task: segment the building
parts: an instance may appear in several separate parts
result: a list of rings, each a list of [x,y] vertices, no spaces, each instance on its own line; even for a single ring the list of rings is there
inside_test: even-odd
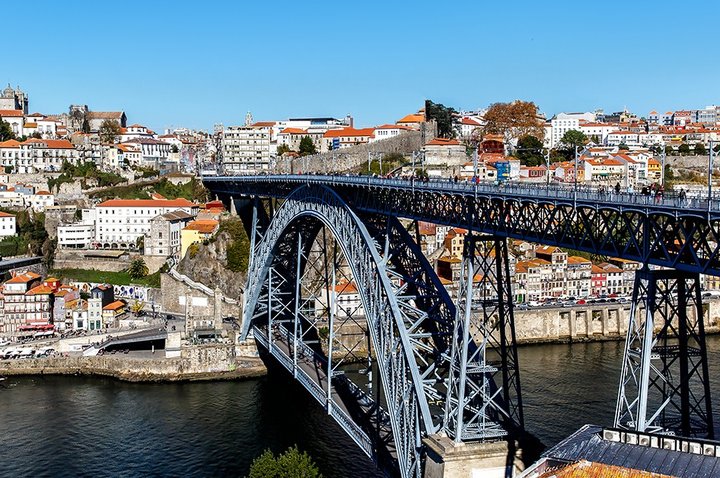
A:
[[[271,141],[272,127],[263,123],[250,125],[228,127],[223,130],[221,142],[222,162],[222,169],[225,174],[252,174],[269,170],[271,166],[271,157],[275,157],[277,151],[271,151]]]
[[[32,272],[25,273],[16,275],[4,283],[2,287],[3,301],[3,322],[0,327],[0,333],[7,334],[11,334],[17,332],[21,326],[26,324],[26,293],[41,282],[41,276]]]
[[[375,128],[365,128],[357,129],[350,127],[340,129],[328,130],[323,136],[322,151],[328,151],[350,147],[371,142],[374,137]]]
[[[29,96],[21,90],[19,86],[15,89],[12,88],[8,82],[7,87],[2,90],[2,94],[0,96],[0,110],[19,110],[26,115],[28,114]]]
[[[121,300],[118,300],[106,305],[102,308],[102,316],[103,326],[106,328],[119,326],[119,322],[127,316],[127,307],[125,302]]]
[[[0,109],[0,120],[7,122],[10,126],[10,128],[16,136],[20,136],[23,134],[24,120],[24,115],[22,110],[16,109]]]
[[[178,260],[182,257],[180,253],[181,249],[181,231],[185,228],[186,224],[192,220],[194,216],[182,210],[176,210],[159,215],[150,220],[150,229],[144,240],[144,255],[156,256],[172,257]]]
[[[53,311],[53,320],[56,330],[68,330],[72,329],[72,308],[67,306],[68,304],[78,300],[80,297],[79,291],[76,287],[61,285],[55,292],[54,296]]]
[[[423,149],[424,153],[424,164],[429,167],[440,167],[448,169],[457,173],[462,165],[466,162],[468,158],[465,146],[456,139],[436,138],[424,145]],[[440,170],[435,173],[440,176]]]
[[[190,221],[181,231],[181,243],[180,258],[184,257],[189,247],[193,244],[201,242],[210,238],[219,230],[219,221],[212,219]]]
[[[398,125],[385,124],[378,127],[374,128],[374,133],[373,137],[371,137],[369,142],[371,143],[399,136],[403,132],[410,130],[410,128],[406,126]]]
[[[150,137],[136,137],[121,144],[122,146],[129,147],[136,151],[140,150],[141,166],[150,167],[157,169],[161,167],[164,162],[168,161],[171,153],[171,145],[163,141]]]
[[[396,124],[407,127],[414,130],[420,130],[421,126],[425,121],[425,114],[423,109],[417,113],[407,115],[402,118],[396,122]]]
[[[560,144],[563,137],[566,132],[572,130],[580,131],[580,122],[596,122],[596,114],[587,112],[585,113],[560,113],[554,116],[550,121],[550,129],[549,134],[546,134],[544,139],[546,147],[555,148]]]
[[[0,237],[15,236],[16,234],[16,217],[15,215],[3,212],[0,212]]]
[[[123,249],[128,249],[136,247],[138,239],[150,233],[150,223],[153,218],[166,213],[181,210],[193,218],[198,214],[199,206],[185,199],[173,199],[127,200],[117,199],[103,202],[97,205],[94,217],[95,231],[95,246],[100,248]]]
[[[84,106],[85,118],[87,121],[91,132],[98,132],[103,122],[109,120],[117,124],[122,128],[127,127],[127,118],[124,112],[120,111],[112,112],[102,112],[88,111],[86,106]],[[71,112],[73,107],[71,106]]]

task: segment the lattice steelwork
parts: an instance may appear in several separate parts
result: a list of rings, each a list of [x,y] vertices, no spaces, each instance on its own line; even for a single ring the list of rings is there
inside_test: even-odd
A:
[[[510,431],[520,431],[523,427],[523,415],[512,303],[512,298],[506,241],[497,237],[468,235],[465,239],[460,287],[451,353],[451,364],[445,412],[444,430],[458,442],[468,440],[493,440],[504,436]],[[496,386],[496,375],[502,385]]]
[[[699,275],[671,270],[649,270],[645,268],[636,273],[635,284],[615,418],[615,427],[647,432],[671,433],[689,437],[714,437],[709,385],[707,355],[705,340],[703,307],[701,299]]]
[[[664,198],[659,203],[637,194],[610,195],[593,192],[574,193],[572,189],[531,185],[456,184],[432,181],[427,184],[407,181],[339,176],[319,176],[287,175],[207,178],[203,181],[211,191],[224,197],[238,194],[284,197],[303,184],[324,185],[331,188],[356,211],[408,218],[469,229],[477,232],[569,248],[603,256],[616,257],[693,272],[720,275],[720,200],[695,199],[684,203]]]
[[[311,264],[305,244],[312,244],[321,227],[326,228],[337,241],[360,294],[379,371],[386,412],[378,412],[379,422],[387,421],[392,431],[392,452],[402,477],[417,477],[421,472],[420,438],[436,430],[431,417],[415,349],[421,343],[420,332],[410,326],[427,320],[427,313],[415,307],[415,299],[402,282],[402,276],[388,267],[388,253],[383,258],[378,251],[384,247],[372,238],[365,227],[336,194],[325,188],[300,188],[276,212],[269,227],[254,251],[253,268],[249,271],[242,328],[245,337],[252,328],[261,343],[308,388],[315,398],[325,404],[329,412],[364,450],[368,451],[367,438],[348,419],[348,414],[333,405],[332,381],[336,380],[332,357],[334,325],[328,327],[330,339],[326,349],[328,360],[320,367],[328,373],[299,371],[300,358],[315,357],[322,351],[303,336],[306,330],[298,322],[306,298],[296,289],[303,276],[304,264]],[[345,382],[345,389],[362,400],[371,400]],[[325,303],[329,311],[328,321],[333,320],[332,299]],[[326,271],[336,271],[337,265],[334,259]],[[304,317],[303,322],[311,325],[314,319]]]

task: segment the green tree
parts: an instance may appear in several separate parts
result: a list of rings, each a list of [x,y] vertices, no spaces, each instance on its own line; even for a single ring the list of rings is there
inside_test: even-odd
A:
[[[303,136],[300,142],[299,149],[299,155],[304,156],[315,154],[317,153],[315,145],[310,136]]]
[[[291,151],[290,146],[286,144],[282,144],[277,147],[277,156],[282,156],[282,155]]]
[[[675,177],[675,175],[672,169],[669,165],[665,165],[664,172],[665,181],[666,180],[673,180]]]
[[[684,143],[678,147],[678,153],[682,155],[686,155],[690,153],[690,148],[688,144]]]
[[[629,150],[629,148],[626,143],[622,142],[621,142],[618,147],[619,150]]]
[[[178,149],[177,145],[173,144],[171,148],[171,152],[174,153],[179,153],[179,149]]]
[[[696,143],[694,147],[694,153],[695,155],[699,155],[701,156],[707,154],[707,151],[703,143]]]
[[[435,103],[430,100],[425,100],[425,116],[427,121],[435,120],[437,127],[437,136],[444,138],[451,138],[455,136],[455,132],[453,126],[453,117],[456,112],[453,108],[444,106],[443,104]]]
[[[15,135],[13,132],[9,123],[1,119],[0,120],[0,141],[6,141],[11,139],[15,139]]]
[[[99,135],[102,142],[109,143],[114,143],[116,139],[121,133],[121,129],[120,125],[116,122],[109,119],[105,119],[102,123],[99,129]]]
[[[544,164],[545,160],[543,154],[543,144],[537,137],[530,135],[526,135],[519,139],[517,145],[517,150],[515,155],[521,162],[521,164],[528,166],[536,166]]]
[[[300,452],[295,445],[276,457],[269,449],[265,451],[253,461],[247,478],[322,478],[321,473],[310,457],[306,452]]]
[[[588,140],[586,135],[580,131],[576,130],[567,130],[564,134],[560,141],[564,149],[572,151],[574,153],[576,147],[580,148],[586,144]]]
[[[147,276],[149,272],[149,270],[145,262],[142,258],[135,258],[131,263],[128,269],[128,272],[132,280],[133,279],[140,279]]]

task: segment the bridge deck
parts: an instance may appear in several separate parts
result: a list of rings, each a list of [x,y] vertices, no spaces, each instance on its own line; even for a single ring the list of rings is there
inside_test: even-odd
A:
[[[373,402],[349,380],[343,380],[342,374],[335,374],[328,393],[327,362],[304,343],[298,342],[297,361],[293,360],[294,354],[292,346],[294,342],[291,332],[281,326],[274,329],[269,343],[267,336],[267,327],[254,326],[253,334],[260,345],[264,348],[286,368],[311,394],[328,412],[370,458],[374,458],[377,450],[368,434],[353,418],[367,421],[366,426],[371,426],[380,437],[386,452],[392,460],[396,460],[396,453],[391,439],[392,434],[387,416],[378,424],[377,411]],[[353,397],[348,397],[338,389],[337,385],[341,385],[346,392],[349,387]]]

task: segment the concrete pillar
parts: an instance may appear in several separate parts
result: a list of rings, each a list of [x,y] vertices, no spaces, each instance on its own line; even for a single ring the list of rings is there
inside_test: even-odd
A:
[[[427,446],[427,456],[423,478],[467,478],[471,477],[494,478],[504,478],[517,475],[525,469],[521,459],[522,451],[515,441],[476,442],[456,444],[453,440],[443,434],[436,434],[423,439],[423,443]],[[505,472],[510,466],[510,474]]]
[[[230,198],[230,209],[229,211],[231,216],[236,216],[238,215],[235,204],[234,198],[231,195]]]
[[[608,308],[604,308],[601,312],[601,313],[602,335],[606,337],[610,335],[609,330],[609,325],[608,321],[609,317],[609,312]]]
[[[213,314],[214,326],[216,330],[222,328],[222,293],[220,289],[216,287],[214,291],[214,301]]]
[[[576,311],[571,309],[568,315],[569,325],[569,330],[570,338],[572,339],[576,337]]]

